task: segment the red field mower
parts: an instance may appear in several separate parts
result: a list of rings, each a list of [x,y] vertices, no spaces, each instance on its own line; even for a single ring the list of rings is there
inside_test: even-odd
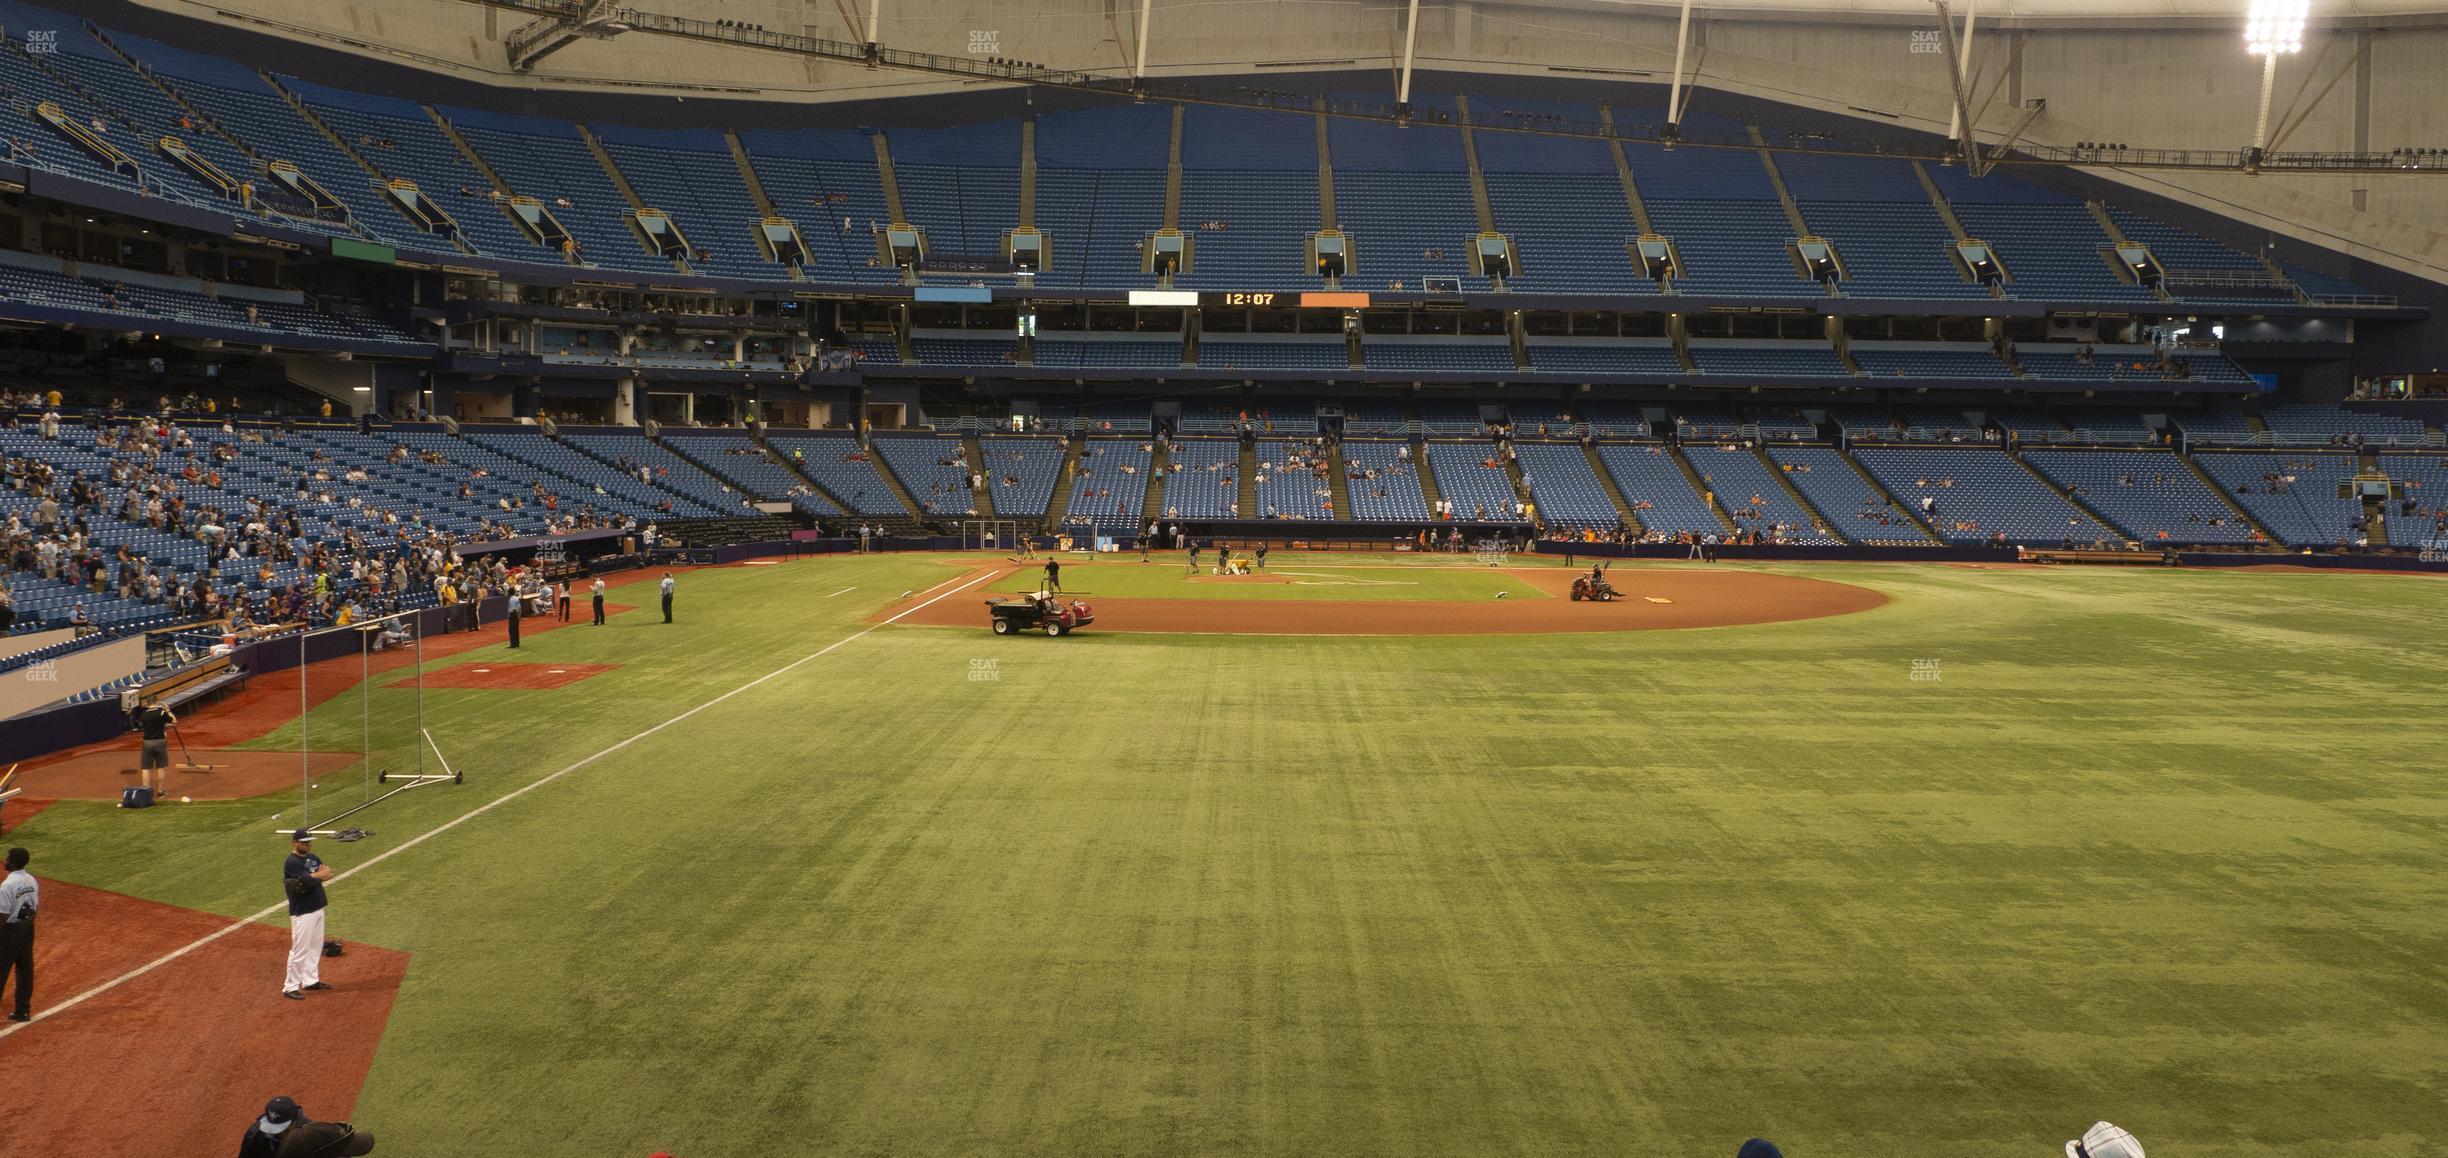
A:
[[[1066,601],[1048,593],[1036,592],[1014,598],[996,597],[985,601],[990,610],[992,631],[998,635],[1011,635],[1023,630],[1041,628],[1051,637],[1060,637],[1079,627],[1094,623],[1091,606],[1084,601]]]

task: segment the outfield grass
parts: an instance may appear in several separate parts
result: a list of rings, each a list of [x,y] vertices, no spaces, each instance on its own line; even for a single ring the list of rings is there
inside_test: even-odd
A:
[[[1017,648],[951,630],[886,627],[859,637],[334,887],[332,931],[415,954],[357,1118],[401,1154],[690,1155],[998,1153],[1719,1154],[1760,1133],[1795,1155],[2045,1155],[2102,1116],[2135,1130],[2156,1156],[2448,1155],[2448,794],[2437,761],[2448,586],[2379,576],[1862,566],[1786,568],[1881,589],[1885,608],[1823,621],[1677,632],[1496,637],[1101,636],[1098,648]],[[854,634],[880,602],[954,573],[923,559],[862,558],[684,575],[679,626],[646,611],[535,638],[518,658],[626,664],[564,692],[427,692],[428,711],[471,782],[412,793],[365,815],[376,838],[326,852],[340,868]],[[125,813],[62,804],[23,828],[53,876],[240,915],[277,901],[270,800]]]

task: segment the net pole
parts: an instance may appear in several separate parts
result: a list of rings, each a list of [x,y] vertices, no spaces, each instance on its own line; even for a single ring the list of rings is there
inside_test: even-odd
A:
[[[301,630],[298,635],[298,679],[300,698],[299,731],[301,780],[301,804],[300,827],[310,824],[311,783],[311,749],[309,728],[310,692],[308,681],[309,669],[307,661],[309,632]]]
[[[369,637],[353,623],[349,630],[355,635],[354,642],[360,653],[361,667],[361,679],[358,688],[361,707],[361,783],[366,801],[371,802],[373,783],[373,765],[376,754],[372,743],[370,717],[372,693]]]
[[[414,691],[415,736],[425,735],[425,722],[423,697],[424,637],[416,612],[406,612],[403,621],[409,629],[415,646],[414,659],[415,684]],[[415,743],[412,738],[411,744],[417,755],[417,773],[421,777],[427,774],[424,756],[424,746]]]

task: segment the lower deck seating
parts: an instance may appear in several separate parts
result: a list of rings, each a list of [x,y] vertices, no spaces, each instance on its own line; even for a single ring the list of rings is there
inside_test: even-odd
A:
[[[1757,450],[1741,446],[1686,445],[1682,452],[1725,511],[1733,518],[1739,530],[1757,533],[1761,538],[1790,543],[1828,545],[1842,541],[1827,524],[1802,506],[1779,483],[1778,472],[1759,457]]]
[[[1363,521],[1426,522],[1430,516],[1419,482],[1410,442],[1370,441],[1348,441],[1341,445],[1354,518]]]
[[[1925,545],[1929,541],[1883,490],[1864,479],[1835,448],[1813,446],[1769,447],[1768,454],[1786,480],[1824,515],[1831,530],[1855,543]]]
[[[2358,501],[2336,497],[2337,486],[2357,473],[2356,455],[2307,451],[2279,452],[2210,452],[2195,454],[2195,461],[2280,542],[2290,547],[2326,547],[2351,543],[2358,533],[2354,525],[2363,511]]]
[[[1661,444],[1601,445],[1600,456],[1641,525],[1649,531],[1672,535],[1686,532],[1704,536],[1728,534],[1726,526],[1695,491],[1669,447]]]
[[[1856,452],[1857,459],[1889,492],[1921,513],[1940,536],[1952,543],[2089,544],[2119,536],[2037,479],[2000,449],[1965,447],[1865,447]]]
[[[1424,443],[1441,497],[1449,504],[1454,521],[1495,522],[1523,522],[1526,518],[1508,471],[1493,457],[1497,454],[1493,442],[1456,442],[1432,441]]]
[[[1090,438],[1082,448],[1062,524],[1066,529],[1089,528],[1107,534],[1135,534],[1144,530],[1141,509],[1146,492],[1152,456],[1144,440],[1115,438]]]
[[[2220,497],[2202,483],[2175,453],[2164,451],[2026,449],[2024,460],[2111,520],[2130,537],[2146,544],[2243,544],[2256,538],[2249,525]]]
[[[1539,520],[1550,530],[1585,529],[1612,529],[1624,522],[1581,445],[1568,443],[1522,442],[1516,444],[1519,466],[1532,494]]]

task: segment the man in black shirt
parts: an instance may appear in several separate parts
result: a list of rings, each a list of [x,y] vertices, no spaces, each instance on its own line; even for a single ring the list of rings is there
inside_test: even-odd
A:
[[[302,827],[293,833],[293,848],[283,865],[284,885],[288,898],[292,936],[283,996],[293,1000],[303,1000],[303,991],[330,989],[318,977],[323,948],[327,902],[324,884],[332,878],[332,872],[312,851],[313,832]]]
[[[166,779],[168,730],[177,720],[175,714],[158,702],[140,705],[131,716],[131,725],[142,736],[140,758],[140,784],[158,795],[163,793]]]
[[[1052,593],[1058,593],[1062,591],[1059,575],[1061,565],[1058,558],[1049,558],[1044,566],[1045,582],[1045,590]]]
[[[514,649],[520,648],[523,607],[525,600],[523,593],[514,586],[510,592],[506,604],[508,640],[507,648]]]

